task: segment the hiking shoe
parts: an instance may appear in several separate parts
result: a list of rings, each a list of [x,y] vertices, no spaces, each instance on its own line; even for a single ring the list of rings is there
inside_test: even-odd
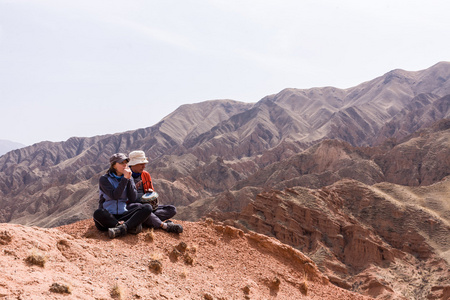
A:
[[[183,230],[182,226],[178,224],[174,224],[173,222],[167,223],[166,221],[167,225],[167,231],[173,233],[182,233],[183,231]]]
[[[126,235],[127,231],[127,227],[126,224],[122,224],[113,228],[109,228],[108,230],[108,234],[110,239],[113,239],[120,236]]]
[[[128,229],[127,232],[131,234],[137,234],[141,232],[142,232],[143,229],[142,224],[140,224],[134,228]]]

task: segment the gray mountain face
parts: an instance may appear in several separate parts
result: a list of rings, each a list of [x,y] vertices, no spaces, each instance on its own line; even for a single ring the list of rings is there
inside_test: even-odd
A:
[[[21,148],[27,146],[21,143],[20,143],[7,140],[0,140],[0,156],[1,156],[10,151]]]
[[[286,89],[277,94],[268,96],[255,103],[245,103],[229,100],[216,100],[182,106],[155,125],[144,129],[87,138],[74,138],[58,143],[44,142],[9,152],[0,158],[0,221],[52,227],[91,217],[98,200],[98,178],[107,170],[109,155],[118,152],[128,153],[137,149],[145,151],[150,160],[147,170],[151,173],[162,202],[175,204],[181,208],[213,198],[220,198],[223,193],[235,190],[250,199],[262,188],[273,187],[281,188],[294,185],[318,188],[348,176],[368,184],[388,180],[394,183],[414,185],[432,184],[447,175],[449,160],[442,162],[440,171],[432,175],[425,174],[428,169],[410,170],[425,165],[428,151],[437,151],[435,147],[418,147],[413,164],[403,164],[400,171],[391,165],[394,151],[412,139],[411,134],[421,131],[436,142],[447,137],[446,123],[435,123],[449,118],[450,84],[450,62],[441,62],[425,70],[414,72],[395,70],[349,89],[339,89],[331,87],[307,89]],[[191,212],[183,218],[200,218],[203,213]],[[226,209],[238,211],[241,207],[238,202]],[[426,131],[433,123],[440,128]],[[324,158],[337,159],[324,164]],[[344,155],[336,157],[329,154],[334,152]],[[406,175],[400,179],[396,172]],[[444,148],[444,160],[448,148]]]

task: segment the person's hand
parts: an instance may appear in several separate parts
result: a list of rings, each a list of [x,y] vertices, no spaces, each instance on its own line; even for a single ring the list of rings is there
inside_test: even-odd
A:
[[[153,191],[153,190],[149,188],[149,189],[146,190],[146,193],[152,193]]]
[[[127,166],[124,170],[124,176],[125,178],[130,179],[132,174],[132,172],[130,168],[128,167]]]

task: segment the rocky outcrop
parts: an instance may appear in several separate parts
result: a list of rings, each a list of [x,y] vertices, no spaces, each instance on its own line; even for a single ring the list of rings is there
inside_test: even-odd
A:
[[[275,190],[259,194],[231,221],[236,222],[235,226],[242,226],[277,239],[298,249],[312,258],[322,272],[328,275],[331,281],[339,286],[371,296],[389,299],[424,299],[439,287],[450,285],[448,269],[450,269],[450,235],[448,199],[450,188],[450,180],[448,179],[431,187],[411,188],[386,183],[369,186],[353,180],[345,180],[317,190],[296,187],[280,191]],[[226,222],[227,215],[216,214],[216,218]],[[383,274],[382,281],[375,273]],[[398,282],[399,278],[404,278],[403,282]]]

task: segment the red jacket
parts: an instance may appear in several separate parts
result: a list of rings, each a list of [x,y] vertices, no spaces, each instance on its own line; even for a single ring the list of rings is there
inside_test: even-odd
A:
[[[148,191],[150,189],[154,190],[153,183],[152,185],[152,180],[150,175],[149,172],[148,172],[144,170],[141,174],[142,183],[143,183],[144,192]]]

